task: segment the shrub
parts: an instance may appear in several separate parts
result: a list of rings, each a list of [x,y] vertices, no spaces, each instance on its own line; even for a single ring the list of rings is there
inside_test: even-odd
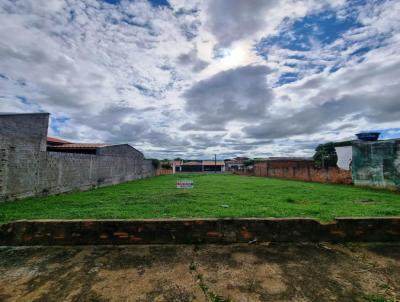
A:
[[[156,169],[158,169],[160,166],[160,161],[157,159],[150,159],[152,162],[153,167]]]
[[[172,166],[168,163],[162,163],[161,166],[162,169],[172,169]]]

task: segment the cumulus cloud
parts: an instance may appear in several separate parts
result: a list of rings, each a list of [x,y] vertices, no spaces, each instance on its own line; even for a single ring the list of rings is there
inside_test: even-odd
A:
[[[196,48],[188,53],[182,54],[177,58],[178,63],[184,66],[190,66],[193,72],[200,72],[210,64],[203,60],[201,60],[198,56],[198,52]]]
[[[381,49],[378,51],[372,52],[364,62],[341,70],[333,74],[321,74],[312,78],[282,88],[279,93],[290,95],[292,99],[303,97],[303,103],[297,111],[283,115],[276,114],[269,117],[264,121],[256,125],[251,125],[244,128],[245,133],[254,138],[284,138],[299,135],[307,135],[328,130],[345,129],[346,122],[351,120],[355,129],[362,130],[362,127],[386,123],[399,124],[400,108],[399,96],[400,92],[400,61],[396,55],[385,57],[379,56],[386,51]],[[359,122],[354,126],[355,121]]]
[[[235,1],[223,0],[221,1],[210,1],[207,9],[209,16],[207,25],[209,26],[211,31],[216,37],[219,43],[223,47],[227,47],[234,41],[246,38],[256,32],[257,32],[266,27],[268,12],[280,2],[278,0],[264,1],[265,0],[242,1]]]
[[[343,5],[344,1],[340,0],[331,1],[323,0],[314,1],[314,0],[307,1],[285,0],[254,0],[250,1],[230,0],[224,0],[216,1],[208,0],[206,25],[217,39],[219,47],[228,47],[234,42],[242,39],[255,38],[259,35],[267,35],[275,32],[283,20],[291,18],[295,19],[305,15],[311,11],[319,10],[327,6],[335,7]]]
[[[235,120],[249,121],[264,117],[273,94],[266,81],[266,75],[270,72],[269,68],[262,66],[246,66],[221,72],[207,79],[194,84],[190,89],[186,91],[183,95],[186,100],[185,108],[187,112],[195,115],[199,125],[223,125],[230,121]]]
[[[143,151],[147,156],[168,157],[178,156],[206,158],[215,153],[225,156],[246,155],[263,156],[310,155],[314,146],[320,142],[350,138],[357,131],[368,129],[391,129],[394,134],[399,127],[400,63],[400,2],[395,0],[367,1],[360,6],[357,1],[334,0],[228,1],[171,0],[169,6],[152,5],[148,0],[120,1],[114,4],[99,0],[20,0],[0,2],[0,111],[34,112],[47,111],[52,114],[50,134],[74,141],[129,143]]]

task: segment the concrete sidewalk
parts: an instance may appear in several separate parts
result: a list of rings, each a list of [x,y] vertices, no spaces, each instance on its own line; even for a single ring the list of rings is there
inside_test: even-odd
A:
[[[395,301],[400,299],[400,243],[338,244],[316,244],[273,243],[260,245],[239,244],[235,245],[213,245],[91,246],[39,247],[0,247],[0,301],[180,301],[211,301],[215,302],[232,301]]]

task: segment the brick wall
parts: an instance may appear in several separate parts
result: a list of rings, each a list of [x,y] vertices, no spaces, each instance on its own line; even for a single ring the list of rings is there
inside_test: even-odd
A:
[[[255,176],[284,178],[291,179],[315,182],[328,183],[339,183],[348,184],[352,183],[351,171],[342,170],[336,167],[330,167],[327,169],[322,169],[315,167],[313,161],[277,161],[273,161],[269,161],[259,162],[255,164],[254,173]]]
[[[83,190],[151,176],[155,174],[151,161],[145,160],[143,154],[128,145],[123,145],[111,147],[104,151],[104,155],[96,155],[53,152],[46,152],[46,140],[49,114],[45,113],[39,114],[0,114],[0,201],[17,199],[30,196],[54,194],[76,190]]]
[[[166,175],[173,174],[173,170],[171,169],[157,169],[156,174],[157,176],[162,175]]]
[[[327,223],[321,223],[317,220],[305,218],[280,218],[197,219],[170,219],[162,220],[158,219],[144,220],[74,220],[56,221],[52,220],[36,221],[18,221],[0,225],[0,245],[68,245],[125,244],[188,244],[209,243],[224,244],[256,242],[305,242],[309,241],[356,242],[370,241],[385,242],[395,242],[400,240],[400,219],[395,217],[382,217],[378,218],[339,218]]]

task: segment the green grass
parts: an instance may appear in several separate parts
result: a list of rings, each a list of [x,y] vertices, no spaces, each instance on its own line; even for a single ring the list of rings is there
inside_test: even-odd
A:
[[[278,179],[239,176],[226,174],[192,174],[190,175],[169,175],[140,180],[84,192],[69,193],[56,196],[28,198],[19,201],[0,203],[0,222],[4,222],[22,219],[84,219],[88,218],[109,219],[117,218],[122,219],[190,217],[312,217],[325,221],[341,216],[400,216],[400,193],[353,187],[352,186],[311,183]],[[176,189],[175,183],[178,178],[185,179],[190,179],[194,181],[194,189]]]

